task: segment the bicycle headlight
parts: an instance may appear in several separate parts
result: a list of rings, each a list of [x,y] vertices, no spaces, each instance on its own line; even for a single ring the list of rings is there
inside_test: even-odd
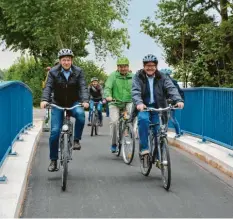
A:
[[[68,125],[66,125],[66,124],[62,126],[62,131],[66,131],[64,132],[68,131],[69,128]]]

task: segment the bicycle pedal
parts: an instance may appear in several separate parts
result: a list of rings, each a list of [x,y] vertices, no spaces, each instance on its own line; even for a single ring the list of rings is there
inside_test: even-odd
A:
[[[161,169],[161,164],[159,160],[157,160],[156,163],[156,167],[160,169]]]
[[[132,157],[132,154],[128,154],[127,157],[129,159],[133,158]]]

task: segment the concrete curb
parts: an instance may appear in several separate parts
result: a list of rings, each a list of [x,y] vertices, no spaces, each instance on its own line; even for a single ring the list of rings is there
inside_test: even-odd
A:
[[[233,167],[224,162],[216,157],[208,153],[203,150],[198,149],[198,148],[193,146],[193,145],[178,139],[174,139],[172,136],[171,138],[168,134],[168,141],[170,146],[176,147],[185,151],[192,155],[196,156],[196,157],[215,168],[222,172],[228,176],[232,178],[233,178]]]
[[[14,218],[20,218],[23,212],[23,206],[26,196],[26,191],[28,186],[29,178],[30,172],[31,174],[32,164],[33,158],[35,157],[36,151],[38,144],[42,131],[42,123],[39,131],[36,137],[33,145],[32,152],[31,152],[27,168],[26,173],[23,184],[21,190],[20,195],[17,206],[15,213]]]
[[[26,192],[28,183],[28,179],[31,171],[31,167],[34,155],[35,155],[39,139],[42,132],[42,121],[35,121],[35,126],[31,129],[27,131],[27,134],[22,134],[22,137],[26,140],[21,142],[15,142],[13,149],[19,154],[14,157],[10,156],[5,160],[3,168],[1,168],[1,172],[2,172],[8,177],[8,181],[4,184],[0,184],[0,218],[18,218],[21,216],[23,203],[26,196]]]

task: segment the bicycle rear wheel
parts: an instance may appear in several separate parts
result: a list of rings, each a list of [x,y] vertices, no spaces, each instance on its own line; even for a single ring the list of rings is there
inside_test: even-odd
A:
[[[65,191],[67,186],[67,182],[68,168],[68,160],[69,156],[68,145],[68,134],[64,134],[63,139],[64,137],[63,145],[64,143],[63,147],[62,156],[62,166],[61,164],[62,168],[62,190]]]
[[[171,166],[170,155],[168,146],[168,142],[166,138],[164,137],[160,140],[161,158],[161,172],[162,176],[163,186],[166,190],[169,190],[171,183]]]
[[[123,155],[123,159],[125,163],[129,165],[132,161],[134,157],[135,147],[135,137],[133,128],[132,124],[128,123],[125,127],[123,131],[122,143]]]

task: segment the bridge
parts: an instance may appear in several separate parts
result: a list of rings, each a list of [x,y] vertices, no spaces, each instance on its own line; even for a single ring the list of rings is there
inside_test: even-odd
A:
[[[166,192],[162,187],[160,174],[155,167],[149,177],[144,177],[140,172],[138,155],[130,166],[125,165],[121,157],[119,158],[110,153],[108,118],[104,117],[104,125],[100,130],[100,136],[90,137],[90,128],[86,126],[84,132],[81,151],[75,151],[73,159],[70,165],[68,181],[68,187],[66,192],[61,192],[61,172],[49,173],[47,169],[49,163],[48,154],[48,132],[42,132],[42,122],[45,114],[44,110],[34,109],[32,93],[29,87],[19,81],[0,83],[0,170],[0,217],[48,217],[164,217],[232,217],[233,213],[233,134],[233,89],[221,88],[191,88],[185,89],[185,109],[177,111],[177,118],[180,124],[183,134],[180,139],[175,139],[172,131],[168,133],[172,165],[172,183],[170,191]]]

